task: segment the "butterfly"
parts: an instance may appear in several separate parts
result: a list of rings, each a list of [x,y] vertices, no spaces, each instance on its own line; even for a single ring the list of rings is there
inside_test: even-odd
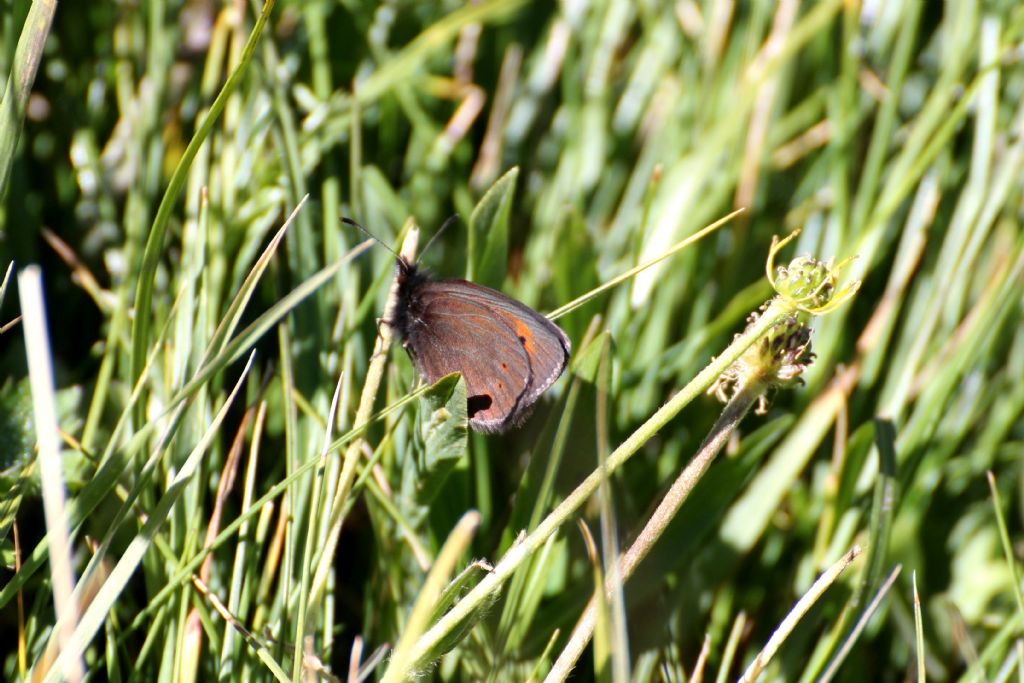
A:
[[[488,433],[501,432],[521,424],[530,413],[533,405],[564,371],[570,356],[571,344],[566,334],[546,317],[522,303],[496,290],[461,279],[434,279],[398,255],[398,300],[391,325],[400,337],[420,376],[430,384],[453,372],[461,373],[466,383],[469,423],[474,430]]]

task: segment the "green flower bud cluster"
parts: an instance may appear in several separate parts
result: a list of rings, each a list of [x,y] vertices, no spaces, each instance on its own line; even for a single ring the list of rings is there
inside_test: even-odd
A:
[[[781,300],[790,307],[808,314],[819,315],[833,310],[850,298],[859,289],[860,281],[853,281],[837,289],[838,272],[853,259],[847,259],[835,265],[831,260],[824,262],[809,256],[796,257],[786,266],[775,266],[774,259],[779,250],[798,235],[800,231],[795,231],[782,240],[775,238],[770,249],[766,267],[767,277]]]
[[[810,256],[802,256],[792,260],[788,266],[776,266],[775,283],[776,292],[804,308],[818,309],[828,304],[835,293],[836,278],[830,264],[822,262]]]

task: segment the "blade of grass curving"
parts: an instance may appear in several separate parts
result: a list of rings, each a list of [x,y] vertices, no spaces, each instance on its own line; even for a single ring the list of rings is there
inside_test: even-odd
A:
[[[709,363],[694,379],[670,399],[613,451],[607,461],[607,473],[596,469],[544,519],[532,533],[512,547],[495,567],[494,571],[472,590],[416,642],[414,653],[417,660],[428,655],[452,628],[485,603],[524,562],[590,497],[605,476],[615,471],[644,445],[697,396],[706,391],[723,371],[744,351],[787,314],[786,307],[774,301],[753,324],[716,358]]]
[[[175,168],[159,206],[147,239],[138,276],[135,299],[135,313],[132,323],[129,374],[132,384],[140,377],[145,359],[151,322],[150,317],[156,273],[171,215],[187,179],[190,166],[223,110],[228,100],[240,82],[251,60],[260,36],[277,0],[265,0],[262,10],[243,49],[240,61],[224,84]],[[139,402],[134,415],[137,424],[144,423],[143,402]]]
[[[69,641],[46,676],[45,681],[56,683],[62,666],[69,658],[81,656],[96,633],[133,575],[154,537],[167,519],[171,509],[180,499],[196,471],[203,456],[215,438],[219,437],[219,428],[245,380],[252,365],[252,355],[248,361],[231,393],[227,398],[208,429],[186,460],[151,513],[137,536],[131,541],[93,601],[83,614]]]
[[[395,683],[406,680],[408,676],[414,672],[417,660],[414,656],[413,647],[425,628],[435,605],[454,570],[457,563],[468,548],[480,520],[479,512],[469,511],[461,518],[449,536],[426,578],[406,624],[405,629],[394,651],[389,665],[382,679],[382,683]]]
[[[916,569],[912,574],[913,604],[915,631],[915,637],[916,671],[918,683],[925,683],[926,679],[925,652],[925,647],[923,631],[923,623],[921,603],[917,585],[917,574]]]
[[[506,542],[510,547],[513,535],[524,529],[529,532],[536,528],[553,499],[556,478],[568,446],[572,417],[584,384],[594,380],[601,347],[610,340],[610,333],[604,332],[588,343],[583,343],[573,362],[573,380],[569,388],[546,459],[532,457],[515,497],[515,503],[506,530],[508,537]],[[531,582],[538,580],[535,575],[549,558],[542,552],[511,579],[494,640],[496,651],[501,652],[517,648],[529,628],[539,604],[540,593],[534,591],[537,600],[529,600]]]
[[[0,102],[0,202],[5,198],[23,123],[36,76],[57,7],[57,0],[44,0],[31,3],[17,43],[11,68]]]
[[[76,496],[68,500],[66,511],[66,523],[73,535],[77,534],[90,515],[110,493],[137,453],[143,450],[147,441],[157,429],[158,422],[150,422],[133,435],[128,445],[118,449],[122,431],[128,427],[130,412],[142,393],[144,377],[140,377],[122,412],[108,441],[106,450],[99,460],[102,464]],[[0,609],[8,603],[42,565],[48,552],[48,540],[44,537],[33,550],[32,554],[23,562],[21,568],[0,592]],[[155,345],[147,359],[146,372],[157,358],[162,341],[170,330],[170,318],[165,323]],[[82,578],[90,572],[88,567]]]
[[[893,521],[898,504],[898,483],[896,479],[896,433],[891,421],[877,417],[875,421],[875,442],[878,455],[879,467],[873,494],[869,525],[870,541],[866,566],[862,585],[857,593],[872,593],[882,578],[883,566],[888,563],[888,551]],[[855,599],[851,604],[857,605],[860,599]]]
[[[317,566],[308,600],[316,603],[325,587],[344,518],[344,512],[356,471],[356,464],[360,456],[358,443],[354,443],[345,450],[342,468],[335,490],[335,498],[331,503],[331,512],[329,518],[329,530],[323,546],[323,552]],[[384,368],[393,333],[390,325],[378,326],[378,333],[360,397],[355,419],[355,424],[368,423],[380,384],[383,378]],[[405,235],[400,253],[408,262],[414,263],[420,230],[410,218],[403,229]],[[383,316],[383,320],[393,320],[397,304],[399,283],[397,276],[392,282]]]
[[[810,609],[860,553],[860,548],[856,545],[823,573],[793,607],[746,670],[739,680],[742,683],[753,683],[774,656],[778,649]]]
[[[20,306],[24,320],[24,334],[38,453],[37,458],[50,558],[50,575],[59,648],[63,651],[67,647],[79,618],[77,602],[72,595],[75,583],[71,537],[65,514],[65,472],[61,455],[50,340],[47,327],[41,268],[29,265],[18,276]],[[79,655],[66,658],[61,666],[53,669],[70,681],[81,681],[85,670],[84,659]]]
[[[847,638],[833,660],[819,679],[820,683],[828,683],[834,677],[842,663],[865,628],[872,615],[876,612],[881,602],[888,593],[902,569],[902,565],[897,565],[881,585]]]
[[[361,244],[334,263],[325,267],[306,280],[262,314],[235,337],[225,343],[220,350],[206,361],[189,382],[169,400],[168,405],[173,407],[190,396],[212,376],[241,357],[250,347],[294,308],[317,289],[332,279],[347,262],[356,257],[368,248],[373,242],[367,241]]]
[[[267,410],[267,402],[262,401],[256,413],[250,444],[249,458],[246,467],[245,480],[239,517],[246,518],[239,528],[238,541],[230,574],[227,610],[232,614],[242,614],[240,607],[243,601],[242,593],[245,577],[252,565],[247,566],[247,559],[251,553],[252,543],[248,512],[252,510],[257,468]],[[226,623],[222,640],[222,647],[219,655],[218,680],[230,680],[233,673],[238,670],[241,648],[235,636],[235,630]]]
[[[711,233],[745,210],[741,208],[730,213],[677,243],[659,255],[615,277],[600,286],[547,314],[548,318],[554,320],[574,310],[602,293],[635,276],[641,272],[672,256]]]
[[[729,679],[729,673],[733,665],[740,642],[746,630],[747,624],[747,616],[745,612],[741,611],[737,615],[734,621],[722,653],[720,668],[716,679],[716,683],[726,683]]]
[[[631,680],[627,620],[623,585],[629,576],[618,563],[620,549],[618,541],[619,530],[609,477],[605,477],[598,490],[598,501],[600,512],[601,544],[601,564],[607,577],[607,587],[602,580],[594,586],[602,602],[607,610],[607,619],[605,635],[611,656],[611,667],[608,672],[609,681],[626,681]],[[596,418],[598,466],[604,471],[607,467],[607,456],[610,451],[608,440],[611,429],[609,423],[609,396],[613,393],[611,346],[610,338],[606,336],[600,348],[600,358],[597,370],[596,385],[597,393]],[[607,602],[604,594],[607,588]]]
[[[995,515],[1005,560],[1012,579],[1012,585],[1017,606],[1018,614],[1024,617],[1024,595],[1021,590],[1020,579],[1020,573],[1011,542],[995,477],[992,471],[988,471],[986,475],[992,497],[992,504]]]
[[[163,608],[164,603],[179,587],[182,583],[190,580],[191,575],[202,563],[208,555],[221,547],[245,524],[260,513],[263,507],[285,492],[294,482],[309,473],[320,461],[318,454],[299,466],[286,477],[269,488],[267,492],[253,502],[248,513],[241,515],[226,526],[208,546],[201,549],[193,556],[167,581],[165,586],[151,599],[148,606],[139,612],[125,632],[139,628],[155,613]],[[364,433],[369,426],[396,412],[400,411],[415,401],[423,394],[430,389],[430,385],[425,385],[404,397],[372,416],[369,420],[354,427],[330,444],[329,450],[333,451],[343,447]],[[355,491],[366,482],[371,472],[368,465],[351,489]],[[342,511],[347,513],[349,506]]]
[[[617,678],[618,674],[610,664],[614,647],[612,641],[612,632],[610,609],[604,588],[606,582],[595,541],[584,520],[578,518],[577,525],[583,538],[587,558],[591,567],[593,586],[593,596],[591,602],[596,608],[593,643],[593,662],[595,679],[601,683],[630,680],[627,678]]]
[[[336,415],[344,377],[339,376],[333,396],[324,433],[323,446],[320,453],[320,460],[315,469],[308,517],[306,521],[307,531],[300,568],[300,582],[298,596],[294,643],[299,644],[304,643],[307,631],[307,603],[305,599],[308,589],[316,535],[319,525],[317,517],[321,510],[320,499],[324,483],[323,479],[329,453],[329,445],[334,426],[334,419]],[[293,661],[292,680],[299,681],[302,671],[302,656],[297,654]]]

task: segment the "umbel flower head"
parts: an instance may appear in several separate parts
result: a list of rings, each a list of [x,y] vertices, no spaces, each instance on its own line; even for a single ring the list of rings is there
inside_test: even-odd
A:
[[[859,287],[860,281],[852,281],[841,288],[837,287],[839,272],[852,258],[834,265],[831,260],[824,262],[809,256],[796,257],[786,266],[775,266],[774,260],[777,253],[800,233],[798,229],[782,240],[773,238],[766,265],[767,276],[777,295],[748,318],[745,334],[762,334],[719,377],[709,390],[724,402],[730,401],[742,392],[757,399],[756,413],[763,414],[767,406],[767,391],[803,382],[801,376],[813,359],[810,342],[810,331],[806,323],[812,315],[820,315],[833,310],[853,296]],[[755,322],[760,329],[770,324],[766,332],[754,332]]]
[[[728,368],[719,377],[709,390],[723,402],[727,402],[741,390],[749,390],[758,394],[755,413],[764,414],[767,409],[767,391],[787,387],[803,382],[801,376],[813,360],[810,341],[811,329],[794,314],[790,314],[774,325],[769,332],[753,344]],[[760,313],[753,313],[748,318],[747,330],[759,319]]]
[[[793,259],[788,266],[775,266],[774,259],[779,250],[799,234],[799,229],[782,240],[774,237],[766,265],[766,273],[769,281],[781,300],[793,308],[804,313],[818,315],[830,312],[850,298],[859,289],[860,281],[854,281],[837,290],[838,272],[853,259],[846,259],[837,264],[833,264],[832,260],[824,262],[809,256],[803,256]]]

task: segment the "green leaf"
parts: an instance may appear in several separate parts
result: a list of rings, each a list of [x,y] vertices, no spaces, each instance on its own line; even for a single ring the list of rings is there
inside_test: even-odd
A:
[[[25,493],[33,491],[33,475],[35,471],[34,463],[30,463],[27,467],[22,468],[16,475],[12,472],[0,476],[0,548],[5,553],[5,557],[0,558],[5,566],[10,566],[14,563],[7,563],[6,551],[13,550],[12,543],[7,536],[15,521],[21,501]]]
[[[18,144],[35,78],[42,59],[47,37],[51,29],[57,2],[32,2],[20,34],[9,77],[0,99],[0,198],[5,197]],[[5,31],[11,38],[9,26]]]
[[[573,372],[588,383],[594,383],[602,360],[602,355],[606,345],[611,343],[611,332],[605,331],[594,338],[591,343],[577,353],[573,361]]]
[[[431,623],[436,623],[459,598],[475,586],[494,569],[489,564],[479,561],[470,564],[452,580],[444,590],[439,599],[431,619]],[[476,626],[484,616],[488,614],[492,602],[497,599],[499,594],[495,593],[490,601],[480,609],[471,613],[453,628],[423,660],[430,661],[437,659],[451,650],[468,635],[472,628]]]
[[[454,373],[439,380],[420,398],[421,412],[421,432],[424,444],[424,456],[416,488],[417,502],[426,506],[434,498],[455,466],[467,453],[467,437],[468,415],[465,383],[460,373]]]
[[[161,201],[147,237],[136,288],[136,308],[131,335],[130,376],[133,381],[142,374],[152,322],[150,318],[158,264],[164,249],[164,241],[172,212],[176,209],[178,199],[186,183],[190,166],[219,118],[231,95],[241,81],[254,53],[264,26],[268,20],[276,0],[266,0],[262,11],[252,29],[237,65],[226,81],[176,166]],[[137,423],[144,423],[144,403],[139,403],[135,409]]]
[[[502,284],[506,273],[508,249],[509,216],[519,171],[517,167],[513,167],[494,183],[481,199],[471,214],[469,225],[469,252],[467,272],[467,278],[478,283],[497,288]]]
[[[875,481],[869,527],[870,533],[870,541],[868,559],[862,588],[865,596],[876,591],[884,577],[885,565],[888,560],[888,548],[895,512],[898,508],[898,483],[896,477],[896,432],[891,420],[877,417],[874,421],[875,427],[875,442],[879,459],[878,474]]]
[[[9,381],[0,386],[0,471],[22,467],[32,461],[35,441],[31,398],[27,378],[15,383]]]

